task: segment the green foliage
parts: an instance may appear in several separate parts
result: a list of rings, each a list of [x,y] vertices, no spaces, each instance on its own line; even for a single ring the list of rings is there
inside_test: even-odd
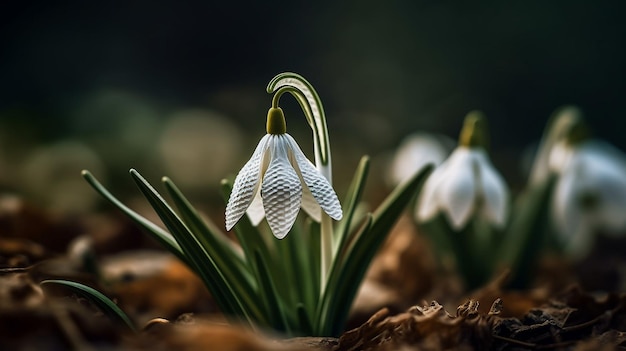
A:
[[[107,297],[98,291],[88,286],[75,282],[63,280],[45,280],[40,283],[43,286],[59,286],[63,288],[68,289],[74,293],[88,300],[96,306],[108,317],[116,324],[127,328],[129,331],[136,332],[136,328],[128,316],[112,301]]]
[[[319,244],[320,225],[304,219],[300,220],[285,239],[276,241],[266,229],[253,227],[245,216],[234,228],[241,245],[243,255],[228,238],[211,223],[202,218],[169,178],[163,178],[163,184],[178,212],[174,210],[152,186],[135,170],[130,171],[131,176],[170,232],[171,236],[126,207],[114,197],[87,171],[82,172],[85,179],[108,200],[119,208],[161,242],[199,275],[224,313],[233,320],[245,322],[255,327],[270,328],[291,335],[337,335],[342,332],[350,307],[370,262],[397,219],[423,183],[431,168],[425,169],[391,194],[375,212],[363,218],[355,218],[355,210],[363,191],[369,160],[365,156],[361,161],[344,202],[346,206],[344,219],[336,224],[334,241],[338,243],[330,273],[322,289],[319,283],[319,266],[321,251]],[[224,193],[229,193],[232,183],[223,181]],[[358,223],[358,231],[350,230]],[[273,240],[265,241],[264,236]]]

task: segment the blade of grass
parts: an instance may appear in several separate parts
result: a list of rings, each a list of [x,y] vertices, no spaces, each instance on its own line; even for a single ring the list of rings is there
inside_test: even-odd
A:
[[[303,249],[308,250],[309,264],[308,270],[309,274],[307,275],[310,285],[310,289],[307,290],[311,296],[308,298],[315,302],[313,308],[317,309],[318,307],[321,294],[321,277],[320,279],[321,271],[321,242],[320,238],[321,234],[321,224],[315,221],[311,220],[309,224],[309,230],[307,238],[307,245]],[[309,312],[312,317],[318,312],[315,309]]]
[[[292,286],[296,288],[296,300],[294,305],[300,303],[307,309],[308,316],[314,314],[319,294],[319,285],[313,283],[311,279],[316,279],[319,284],[319,277],[311,274],[312,270],[311,264],[313,260],[312,255],[314,254],[309,244],[311,233],[306,230],[300,230],[305,228],[309,228],[307,222],[313,220],[308,218],[298,222],[298,233],[288,235],[285,239],[290,239],[285,242],[287,253],[291,259],[292,265],[286,265],[293,267],[290,269],[292,276]],[[319,270],[319,265],[315,268]],[[314,289],[317,289],[315,294]],[[319,246],[319,239],[317,243]]]
[[[244,215],[234,227],[235,234],[243,250],[248,263],[251,267],[251,269],[255,269],[255,261],[251,258],[254,257],[254,252],[258,250],[260,253],[266,260],[271,258],[270,250],[266,244],[261,233],[258,228],[252,225],[247,215]],[[232,190],[232,181],[225,179],[223,179],[221,183],[221,194],[226,204]]]
[[[346,242],[356,208],[361,199],[367,177],[370,162],[368,156],[363,156],[360,161],[343,203],[344,203],[344,217],[338,224],[335,233],[334,257],[336,256],[338,251],[341,251]]]
[[[378,250],[381,244],[386,238],[397,220],[404,210],[406,206],[419,191],[425,180],[432,170],[432,165],[424,168],[411,179],[395,189],[384,201],[373,214],[371,218],[371,225],[366,225],[362,231],[356,236],[353,244],[346,254],[345,260],[334,266],[328,288],[324,293],[319,321],[320,335],[337,335],[341,332],[346,320],[355,295],[370,264],[372,259]]]
[[[132,210],[126,206],[109,192],[89,171],[83,170],[81,173],[84,179],[99,193],[106,199],[129,217],[129,218],[149,232],[156,240],[190,267],[192,267],[188,259],[183,252],[179,245],[172,236],[172,235]]]
[[[265,261],[260,253],[257,250],[254,254],[254,258],[258,269],[258,277],[261,295],[268,305],[269,316],[272,327],[278,331],[290,333],[292,331],[290,325],[287,321],[284,309],[282,305],[275,287],[274,283],[271,278]]]
[[[293,243],[301,239],[297,223],[292,228],[287,236],[280,240],[276,240],[277,257],[282,263],[280,266],[281,278],[275,282],[276,290],[288,305],[293,306],[298,302],[302,302],[301,293],[302,286],[297,284],[298,276],[301,272],[297,258],[292,251],[291,247]],[[294,309],[289,317],[289,310],[287,313],[289,318],[296,317]]]
[[[250,273],[249,267],[239,252],[235,250],[229,239],[224,236],[213,224],[202,219],[196,210],[178,188],[171,179],[164,177],[163,182],[167,191],[172,199],[180,214],[183,221],[189,228],[208,253],[215,261],[217,266],[221,268],[226,276],[233,276],[232,281],[245,283],[245,290],[251,292],[256,291],[255,283]]]
[[[506,239],[502,243],[498,255],[498,263],[507,265],[511,271],[511,281],[508,287],[517,288],[527,288],[537,263],[537,257],[548,243],[549,237],[546,232],[551,198],[556,181],[557,176],[553,174],[542,183],[529,189],[527,193],[523,194],[516,206],[506,234]]]
[[[308,336],[313,334],[313,329],[310,318],[309,314],[306,307],[302,304],[298,304],[296,308],[298,318],[299,330],[301,336]]]
[[[103,294],[96,290],[88,286],[75,282],[63,280],[45,280],[39,283],[43,286],[47,285],[54,286],[54,285],[64,287],[86,299],[92,303],[97,307],[109,318],[117,325],[123,325],[133,332],[137,331],[134,325],[128,316],[111,300]]]
[[[250,313],[263,317],[253,305],[244,307],[242,302],[239,298],[240,295],[235,292],[230,284],[212,258],[169,206],[147,181],[135,170],[131,169],[130,173],[140,190],[148,200],[158,215],[176,239],[185,254],[193,265],[194,269],[200,276],[213,295],[221,309],[228,315],[238,316],[249,323],[252,321]]]

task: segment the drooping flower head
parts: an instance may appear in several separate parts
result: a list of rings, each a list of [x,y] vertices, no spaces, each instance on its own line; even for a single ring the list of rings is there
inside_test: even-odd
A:
[[[559,175],[552,201],[552,214],[557,233],[567,252],[575,256],[582,256],[591,248],[594,234],[599,231],[609,234],[620,233],[626,229],[626,160],[626,156],[619,150],[603,141],[591,139],[589,131],[581,116],[571,126],[566,134],[554,144],[549,154],[549,169]]]
[[[503,179],[491,164],[486,151],[487,135],[484,117],[477,110],[467,115],[460,137],[459,145],[445,161],[430,175],[425,184],[419,198],[416,214],[418,221],[425,222],[433,218],[441,212],[445,215],[454,229],[459,230],[464,228],[472,216],[478,216],[483,218],[494,226],[501,227],[505,224],[508,212],[508,190]]]
[[[426,133],[422,132],[418,132],[408,136],[401,142],[390,163],[390,166],[386,175],[387,183],[392,186],[397,186],[417,173],[430,164],[437,166],[441,164],[448,156],[456,143],[451,139],[445,136]]]
[[[268,111],[267,122],[267,133],[260,141],[250,160],[245,164],[236,177],[226,209],[226,229],[230,230],[246,212],[254,225],[258,225],[265,216],[274,235],[280,239],[284,238],[292,227],[301,207],[312,218],[317,221],[321,220],[322,210],[334,220],[341,220],[342,211],[337,195],[328,181],[306,157],[294,139],[286,131],[286,123],[281,107],[273,107]]]

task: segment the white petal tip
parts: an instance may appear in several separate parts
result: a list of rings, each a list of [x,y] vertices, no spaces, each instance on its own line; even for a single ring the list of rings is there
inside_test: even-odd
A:
[[[236,223],[237,222],[232,222],[227,219],[226,222],[226,231],[230,231],[233,228]]]
[[[280,240],[284,239],[287,236],[288,232],[288,231],[286,232],[275,232],[273,233],[276,238]]]
[[[337,212],[339,213],[333,213],[328,215],[334,220],[339,221],[343,218],[343,213],[341,212]]]

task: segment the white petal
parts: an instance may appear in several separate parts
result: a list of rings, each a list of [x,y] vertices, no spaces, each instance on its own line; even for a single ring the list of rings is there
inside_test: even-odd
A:
[[[463,147],[459,147],[451,155],[437,193],[437,200],[440,204],[440,208],[447,214],[454,230],[460,230],[466,225],[473,211],[476,199],[476,181],[473,168],[474,161],[470,150]]]
[[[262,221],[265,216],[265,212],[263,206],[260,187],[258,187],[258,190],[246,212],[253,226],[257,226]]]
[[[321,218],[322,210],[316,199],[314,197],[308,187],[303,182],[303,192],[301,208],[316,222],[321,222]]]
[[[580,189],[597,197],[598,201],[597,208],[583,210],[593,216],[592,226],[596,229],[602,230],[608,233],[623,231],[626,226],[626,175],[626,165],[623,155],[616,150],[612,150],[606,145],[588,143],[588,147],[581,148],[580,152],[574,159],[572,164],[579,169],[578,185]]]
[[[553,219],[559,236],[562,243],[566,244],[570,242],[574,236],[587,235],[591,234],[589,228],[582,225],[582,216],[581,209],[576,199],[577,190],[576,185],[577,176],[575,171],[571,170],[564,173],[558,180],[552,201],[552,207]]]
[[[478,166],[478,173],[480,185],[480,193],[483,197],[481,212],[489,222],[497,226],[502,227],[505,225],[508,213],[508,189],[502,177],[491,164],[485,152],[481,150],[477,150],[478,153],[476,159]]]
[[[286,139],[288,140],[291,147],[292,154],[295,160],[294,168],[296,168],[303,182],[310,191],[312,195],[320,206],[329,216],[335,220],[340,220],[342,217],[342,210],[337,195],[328,181],[315,167],[306,157],[299,147],[295,140],[290,135],[285,134]]]
[[[418,222],[425,222],[433,218],[439,211],[440,205],[437,193],[440,189],[440,184],[445,174],[445,170],[448,164],[446,160],[430,174],[421,190],[417,204],[415,216]]]
[[[580,258],[586,255],[590,251],[593,244],[593,222],[595,221],[592,215],[583,211],[577,198],[584,189],[580,187],[581,175],[580,168],[577,170],[565,170],[565,172],[558,181],[553,198],[553,217],[557,226],[557,234],[564,249],[571,258]]]
[[[271,150],[271,161],[262,181],[261,194],[262,198],[267,220],[274,235],[279,239],[284,238],[292,227],[296,219],[301,204],[302,194],[302,187],[300,179],[289,162],[287,152],[287,142],[285,138],[285,133],[280,135],[273,135]]]
[[[429,164],[440,165],[446,158],[450,151],[436,136],[425,133],[415,133],[404,139],[398,148],[389,169],[387,176],[387,182],[391,185],[396,185],[403,182]]]
[[[226,229],[231,230],[234,225],[238,222],[250,205],[258,188],[259,181],[261,177],[261,164],[263,160],[265,152],[267,148],[270,135],[265,135],[260,141],[251,158],[244,166],[237,175],[227,204],[225,218],[226,216]]]

